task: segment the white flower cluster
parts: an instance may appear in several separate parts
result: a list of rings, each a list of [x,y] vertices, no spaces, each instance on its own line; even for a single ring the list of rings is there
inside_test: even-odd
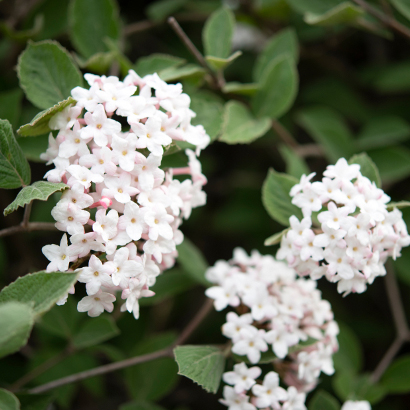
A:
[[[246,355],[250,363],[255,364],[269,360],[261,354],[272,350],[274,355],[270,354],[276,372],[268,372],[261,383],[257,384],[256,379],[262,374],[262,369],[256,366],[248,369],[244,363],[236,364],[233,372],[228,372],[223,375],[223,380],[234,387],[225,386],[223,403],[231,410],[251,410],[269,407],[276,409],[305,410],[305,392],[314,388],[322,371],[329,375],[334,373],[332,354],[338,350],[337,335],[339,330],[329,303],[321,298],[321,293],[316,288],[316,282],[308,279],[298,278],[295,271],[282,262],[276,261],[271,255],[263,256],[254,250],[249,257],[243,249],[237,248],[231,261],[219,261],[206,272],[206,278],[217,285],[206,289],[206,295],[214,300],[214,307],[219,311],[229,306],[236,307],[236,312],[227,313],[227,321],[222,327],[222,333],[232,340],[232,352],[238,355]],[[289,387],[287,391],[279,386],[279,375]]]
[[[167,84],[155,74],[141,78],[132,69],[122,82],[115,76],[108,77],[86,74],[85,78],[90,85],[89,89],[77,87],[71,91],[76,103],[55,115],[49,122],[50,129],[59,130],[56,139],[50,134],[48,151],[40,157],[56,166],[45,175],[50,182],[65,182],[71,188],[63,192],[61,199],[52,211],[58,229],[71,235],[69,246],[64,233],[60,245],[43,246],[43,253],[50,261],[46,271],[68,271],[71,262],[77,261],[77,266],[89,259],[88,267],[81,268],[78,281],[86,284],[87,296],[78,303],[78,311],[88,311],[89,316],[97,316],[105,310],[112,311],[116,292],[121,291],[121,297],[127,302],[121,307],[139,317],[138,298],[154,295],[148,288],[154,284],[159,273],[175,264],[176,245],[182,243],[183,235],[178,229],[183,219],[190,216],[192,208],[205,204],[206,196],[202,189],[206,181],[197,158],[201,149],[205,148],[211,140],[201,125],[194,126],[190,123],[195,114],[189,107],[191,98],[182,92],[181,84]],[[160,167],[164,151],[174,141],[184,141],[196,146],[196,153],[187,148],[188,166],[183,168],[171,168],[165,171]],[[192,177],[181,181],[172,177],[184,174]]]
[[[303,175],[299,183],[291,189],[292,203],[302,209],[303,218],[300,222],[294,215],[290,219],[290,230],[283,236],[277,258],[284,259],[302,276],[307,275],[316,280],[325,275],[330,282],[338,282],[338,292],[346,295],[351,292],[363,293],[375,278],[386,274],[384,264],[389,256],[396,258],[400,255],[401,248],[410,245],[410,237],[400,211],[396,208],[390,213],[385,205],[391,200],[386,194],[360,172],[360,165],[355,164],[349,165],[345,159],[341,157],[335,165],[328,166],[321,182],[311,182],[315,172],[307,176]]]
[[[371,406],[369,402],[367,401],[353,401],[349,400],[345,402],[342,407],[341,410],[371,410]]]

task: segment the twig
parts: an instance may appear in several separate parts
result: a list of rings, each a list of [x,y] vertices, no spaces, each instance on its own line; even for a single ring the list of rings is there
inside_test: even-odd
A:
[[[188,324],[182,332],[174,345],[180,345],[184,343],[191,335],[202,321],[208,314],[212,309],[213,303],[212,299],[207,298],[207,299],[200,310],[198,312]]]
[[[37,394],[68,384],[86,379],[92,377],[105,374],[110,372],[153,360],[161,357],[172,356],[172,346],[164,349],[151,353],[116,362],[78,373],[59,379],[53,381],[29,390],[28,391],[29,394]]]
[[[124,28],[123,33],[126,37],[127,36],[154,28],[160,26],[166,22],[163,20],[158,21],[142,20],[144,21],[139,21],[128,25]],[[175,17],[178,21],[193,22],[198,21],[202,21],[206,20],[209,16],[209,14],[203,13],[193,13],[180,13],[175,15]]]
[[[397,336],[404,340],[408,338],[410,333],[407,322],[405,313],[401,299],[400,293],[393,266],[392,261],[389,260],[386,264],[387,273],[385,277],[385,281],[387,294],[389,303],[393,316],[397,333]]]
[[[378,20],[386,26],[394,30],[406,38],[410,40],[410,30],[405,26],[400,23],[392,17],[385,14],[366,2],[365,0],[352,0],[370,14],[377,18]]]
[[[168,17],[168,23],[175,32],[186,47],[198,62],[208,73],[211,77],[213,81],[215,88],[219,89],[219,90],[223,88],[224,84],[224,80],[216,75],[216,73],[212,70],[203,56],[183,30],[174,17]]]
[[[298,148],[299,144],[289,132],[281,123],[276,120],[272,120],[271,124],[272,128],[283,142],[290,147],[294,149]]]
[[[92,377],[101,375],[153,360],[163,357],[172,357],[174,348],[188,339],[193,332],[210,311],[212,307],[212,300],[207,299],[204,304],[194,317],[185,328],[175,343],[168,347],[158,351],[112,363],[81,372],[59,379],[53,381],[29,390],[28,393],[33,394],[42,393],[61,386],[86,379]]]
[[[377,383],[388,367],[402,346],[404,341],[398,336],[394,341],[381,360],[371,375],[371,379],[373,383]]]
[[[323,149],[320,145],[316,144],[304,144],[303,145],[299,145],[299,146],[294,148],[296,154],[301,157],[303,158],[310,157],[322,157],[324,153]]]
[[[3,237],[15,234],[16,233],[27,231],[27,232],[36,231],[41,231],[56,230],[55,224],[53,223],[41,222],[32,222],[30,223],[29,223],[25,226],[22,224],[8,228],[6,228],[0,231],[0,237]]]
[[[32,205],[33,202],[30,202],[30,203],[26,205],[24,213],[23,220],[21,224],[22,227],[23,225],[26,229],[28,225],[31,213]]]
[[[20,389],[25,385],[38,376],[42,374],[59,363],[67,357],[72,353],[71,349],[66,349],[57,355],[44,362],[37,367],[31,371],[27,373],[10,386],[9,390],[14,392]]]
[[[381,360],[372,374],[371,379],[374,383],[378,382],[381,377],[397,354],[404,343],[410,340],[410,331],[407,322],[398,286],[393,267],[392,262],[389,260],[386,264],[387,273],[385,277],[386,290],[396,329],[397,335],[394,341]]]

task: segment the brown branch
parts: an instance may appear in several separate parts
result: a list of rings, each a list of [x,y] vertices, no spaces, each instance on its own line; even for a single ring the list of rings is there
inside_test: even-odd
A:
[[[407,39],[410,39],[410,30],[405,26],[398,22],[397,20],[390,16],[385,14],[368,3],[364,0],[353,0],[353,1],[371,15],[375,17],[383,24],[387,27],[392,29]]]
[[[290,133],[280,122],[276,120],[272,120],[271,125],[272,128],[279,137],[285,144],[291,148],[295,149],[299,147],[298,143]]]
[[[198,312],[188,324],[182,332],[174,345],[180,345],[184,343],[191,335],[202,321],[209,313],[212,309],[213,305],[213,300],[208,298],[207,299],[201,308]]]
[[[33,394],[42,393],[61,386],[86,379],[92,377],[101,375],[153,360],[163,357],[173,357],[173,349],[178,345],[186,341],[210,311],[212,307],[212,300],[207,299],[204,304],[194,317],[185,328],[175,343],[168,347],[158,351],[112,363],[81,372],[59,379],[50,382],[28,390],[28,393]]]
[[[55,224],[54,223],[42,222],[30,222],[32,223],[27,223],[26,227],[22,224],[1,230],[0,231],[0,237],[3,237],[15,234],[15,233],[36,231],[43,231],[56,230]]]
[[[23,226],[26,228],[28,226],[31,213],[32,206],[33,202],[31,201],[30,203],[26,205],[24,213],[23,220],[21,224]]]
[[[385,282],[388,299],[394,320],[395,325],[397,334],[398,337],[404,340],[408,338],[410,333],[403,305],[401,299],[400,293],[397,281],[394,270],[392,261],[390,259],[386,264],[387,273],[385,277]]]
[[[385,284],[389,303],[392,313],[397,334],[394,341],[381,360],[371,375],[371,379],[374,383],[378,382],[405,342],[410,341],[410,332],[402,302],[398,285],[394,271],[392,261],[389,260],[386,264],[387,273],[385,277]]]
[[[57,355],[42,363],[31,371],[27,373],[10,386],[9,390],[14,392],[20,389],[29,382],[45,372],[59,363],[67,357],[72,353],[72,349],[66,349]]]
[[[204,57],[199,51],[190,39],[183,30],[174,17],[168,17],[168,23],[189,51],[203,68],[207,71],[211,78],[212,78],[214,87],[218,89],[222,89],[224,85],[224,79],[216,74],[210,67]]]

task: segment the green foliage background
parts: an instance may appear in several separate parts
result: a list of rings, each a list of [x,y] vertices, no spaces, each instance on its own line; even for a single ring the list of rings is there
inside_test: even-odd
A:
[[[0,321],[0,354],[21,351],[0,359],[0,409],[18,409],[16,399],[8,392],[23,382],[26,389],[109,362],[117,361],[170,346],[204,301],[204,269],[219,259],[229,259],[235,247],[275,254],[277,248],[264,246],[265,239],[283,230],[290,210],[281,192],[304,173],[323,171],[327,164],[365,152],[378,168],[383,188],[394,201],[410,200],[410,64],[409,41],[353,1],[329,0],[255,0],[231,1],[205,0],[116,1],[112,0],[3,0],[0,4],[1,26],[0,118],[11,124],[17,143],[7,122],[1,120],[0,173],[0,204],[3,210],[17,197],[19,187],[40,180],[48,169],[38,158],[46,149],[49,112],[39,113],[67,98],[72,87],[83,84],[80,72],[124,76],[131,67],[141,76],[156,71],[165,81],[180,82],[191,98],[191,108],[198,113],[194,124],[203,124],[214,143],[200,155],[207,181],[208,205],[195,210],[182,229],[187,239],[181,247],[178,265],[158,279],[155,298],[143,300],[140,320],[118,311],[93,319],[75,311],[82,292],[70,297],[66,305],[50,307],[58,298],[50,298],[45,315],[21,298],[9,300],[6,291],[0,294],[0,310],[15,309],[19,320],[2,313]],[[318,282],[324,297],[330,301],[341,328],[339,352],[335,356],[336,374],[332,377],[322,376],[321,388],[308,397],[309,410],[338,409],[347,398],[368,399],[375,410],[406,410],[410,401],[410,350],[406,344],[376,386],[369,377],[394,339],[396,331],[386,295],[384,279],[378,278],[364,294],[342,298],[328,281]],[[17,394],[23,410],[69,409],[176,410],[222,408],[215,395],[206,392],[186,378],[177,375],[178,367],[173,358],[165,357],[104,376],[95,377],[38,395]],[[27,273],[44,270],[47,263],[40,247],[60,241],[61,233],[45,232],[19,233],[0,240],[0,287],[6,286]],[[212,312],[190,338],[189,344],[224,344],[220,329],[225,314]],[[410,30],[410,8],[407,0],[376,0],[366,3]],[[403,256],[394,263],[405,310],[410,317],[410,249],[404,249]],[[165,21],[172,14],[205,57],[213,75],[198,63]],[[53,222],[50,212],[61,192],[37,192],[37,197],[48,201],[34,201],[31,222]],[[20,224],[23,214],[22,207],[31,199],[27,190],[10,209],[18,209],[0,221],[2,229]],[[163,166],[179,164],[181,152],[165,158]],[[15,339],[4,337],[10,323],[14,323]],[[410,210],[403,208],[404,219],[410,225]],[[196,372],[186,366],[180,372],[188,376]],[[216,388],[213,380],[208,380],[208,391]],[[291,176],[273,178],[284,171]],[[376,181],[378,170],[370,169]],[[35,321],[28,344],[24,345]],[[30,162],[31,174],[24,157]]]

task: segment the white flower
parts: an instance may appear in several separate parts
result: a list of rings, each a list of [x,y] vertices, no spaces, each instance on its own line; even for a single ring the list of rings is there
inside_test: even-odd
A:
[[[231,351],[239,355],[246,355],[251,363],[256,363],[260,360],[261,352],[265,352],[269,349],[264,339],[265,334],[264,330],[258,329],[252,326],[248,326],[248,327],[241,329],[239,333],[240,339],[234,344]]]
[[[223,381],[228,384],[233,385],[236,393],[240,393],[249,390],[256,383],[255,379],[261,375],[262,370],[257,366],[249,368],[243,362],[238,364],[234,365],[234,371],[224,373],[222,377]]]
[[[228,386],[225,386],[223,391],[224,399],[219,400],[222,404],[228,407],[228,410],[256,410],[256,408],[253,404],[249,403],[249,396],[244,394],[240,394],[236,393],[234,389]]]
[[[77,308],[79,312],[88,312],[89,317],[97,317],[105,310],[109,312],[113,312],[113,302],[117,299],[113,294],[104,292],[100,290],[99,292],[94,295],[85,297],[78,302]]]
[[[371,406],[369,402],[367,401],[353,401],[349,400],[345,402],[342,407],[341,410],[371,410]]]
[[[74,252],[71,246],[68,246],[67,237],[66,233],[61,237],[60,246],[52,244],[43,246],[42,251],[45,256],[50,260],[50,262],[47,267],[47,272],[59,271],[63,272],[67,271],[69,266],[69,262],[78,259]]]
[[[264,408],[270,406],[277,408],[278,406],[278,402],[287,400],[288,396],[286,390],[279,386],[279,377],[277,373],[270,371],[265,377],[262,385],[253,385],[252,391],[257,398],[256,401],[256,406],[259,408]]]

